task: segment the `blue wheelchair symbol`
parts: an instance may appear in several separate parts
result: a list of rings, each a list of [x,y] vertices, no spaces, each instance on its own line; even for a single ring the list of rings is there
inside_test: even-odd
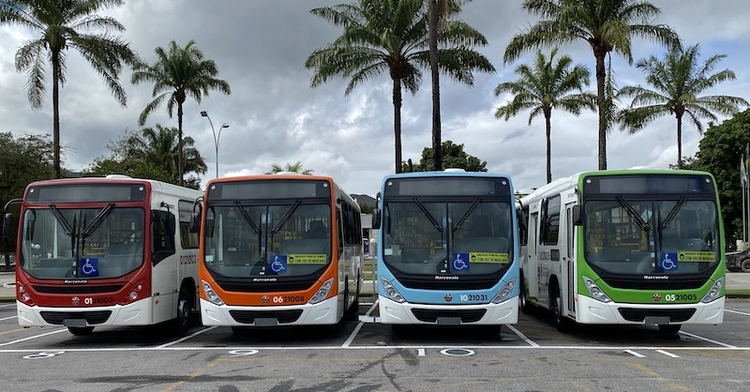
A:
[[[456,271],[469,271],[469,266],[468,253],[453,253],[453,269]]]
[[[270,266],[272,272],[278,274],[278,273],[282,273],[286,271],[287,263],[287,256],[283,255],[279,256],[275,256],[273,257],[274,259]]]
[[[662,270],[664,271],[677,270],[678,266],[677,261],[677,253],[662,253],[660,264]]]
[[[81,258],[81,264],[80,268],[82,276],[93,277],[99,276],[98,265],[98,258]]]

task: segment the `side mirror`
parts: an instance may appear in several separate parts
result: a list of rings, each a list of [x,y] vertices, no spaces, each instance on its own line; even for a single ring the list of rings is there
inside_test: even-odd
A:
[[[520,231],[526,231],[528,227],[527,226],[527,220],[526,215],[522,209],[518,209],[516,210],[517,214],[517,219]]]
[[[165,229],[167,233],[168,236],[174,236],[176,231],[176,224],[174,215],[168,213],[167,218],[165,224]]]
[[[581,226],[583,223],[583,212],[581,208],[581,205],[575,205],[572,210],[572,214],[573,224],[576,226]]]
[[[380,228],[381,220],[381,210],[379,209],[374,209],[372,215],[372,219],[371,226],[372,224],[372,229],[376,229],[376,230]]]
[[[12,215],[11,213],[7,213],[4,215],[4,219],[2,229],[2,238],[7,240],[10,236],[12,229]]]

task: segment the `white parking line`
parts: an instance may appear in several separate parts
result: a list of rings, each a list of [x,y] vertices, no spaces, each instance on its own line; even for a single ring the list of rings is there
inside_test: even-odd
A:
[[[0,318],[0,321],[4,321],[17,318],[19,316],[15,315],[17,316],[12,316],[4,318]]]
[[[6,304],[0,305],[0,308],[10,307],[14,307],[17,305],[14,303],[10,303],[12,304]]]
[[[165,348],[170,346],[174,344],[180,343],[187,340],[199,335],[205,332],[209,331],[218,327],[219,326],[211,326],[206,328],[205,328],[198,331],[190,335],[171,342],[155,347],[158,348]]]
[[[664,350],[657,350],[655,351],[665,355],[669,356],[673,358],[679,358],[679,356],[675,354],[673,354]]]
[[[17,343],[35,339],[38,338],[47,336],[68,331],[66,330],[68,329],[65,328],[61,329],[46,333],[29,337],[16,340],[0,344],[0,347],[10,345]]]
[[[632,350],[631,350],[627,349],[629,350],[624,350],[624,352],[625,352],[639,358],[644,358],[647,356],[638,353]]]
[[[535,347],[536,348],[540,347],[539,345],[530,339],[525,336],[522,332],[511,325],[507,325],[507,327],[523,340],[527,342],[531,347]]]
[[[729,309],[725,309],[725,312],[733,313],[748,316],[750,316],[750,313],[738,311]]]
[[[345,348],[349,347],[352,342],[353,341],[357,334],[364,324],[361,320],[347,339],[342,345],[343,346],[340,347]],[[365,316],[369,316],[372,311],[374,310],[377,305],[378,301],[375,301],[370,308],[366,313]]]
[[[690,337],[719,345],[724,347],[731,348],[738,348],[735,346],[731,345],[713,340],[689,333],[683,331],[679,332],[679,333]]]

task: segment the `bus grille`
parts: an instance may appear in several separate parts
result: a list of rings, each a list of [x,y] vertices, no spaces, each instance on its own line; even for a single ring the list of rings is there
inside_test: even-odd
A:
[[[277,319],[279,324],[290,323],[297,321],[301,315],[303,311],[302,309],[297,309],[293,310],[278,310],[268,311],[246,310],[230,310],[229,312],[235,321],[245,324],[254,324],[256,318],[264,318]]]
[[[66,312],[44,311],[40,312],[41,315],[46,322],[55,325],[62,325],[65,319],[85,319],[89,325],[101,324],[107,321],[111,314],[111,311],[107,310],[105,311],[93,311],[71,312]]]
[[[625,320],[633,322],[643,322],[646,317],[669,317],[671,322],[684,322],[688,320],[692,317],[696,310],[695,308],[681,309],[648,309],[626,308],[618,308],[618,310]]]
[[[437,322],[437,317],[454,318],[460,318],[462,323],[479,322],[486,312],[486,309],[458,310],[448,310],[426,309],[415,308],[411,310],[415,317],[420,321],[433,323]]]
[[[122,289],[125,285],[111,285],[101,286],[79,285],[54,286],[32,285],[32,288],[39,293],[56,294],[82,294],[115,293]]]

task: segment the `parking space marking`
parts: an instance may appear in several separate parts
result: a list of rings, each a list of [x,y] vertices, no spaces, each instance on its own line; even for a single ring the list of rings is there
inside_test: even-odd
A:
[[[10,307],[14,307],[17,305],[14,303],[9,303],[11,304],[6,304],[0,305],[0,308]]]
[[[2,318],[0,318],[0,321],[4,321],[17,318],[19,316],[15,315],[17,316],[13,316]]]
[[[507,325],[507,327],[523,340],[527,342],[531,347],[535,347],[536,348],[540,347],[539,345],[530,339],[525,336],[522,332],[511,325]]]
[[[343,343],[341,347],[345,348],[349,347],[352,342],[364,324],[364,322],[360,321],[345,342]],[[368,310],[364,316],[369,317],[371,313],[376,307],[378,303],[379,302],[375,301]]]
[[[726,312],[743,315],[748,316],[750,316],[750,313],[744,312],[728,309],[725,308],[725,312]]]
[[[63,332],[67,332],[67,328],[62,328],[64,329],[61,329],[42,334],[36,335],[30,337],[19,339],[13,341],[2,343],[0,343],[0,347],[22,342],[51,335]],[[35,350],[33,351],[37,351],[39,350]]]
[[[183,342],[201,334],[216,328],[219,326],[211,326],[202,329],[190,335],[171,342],[155,347],[158,348],[165,348],[171,346],[171,345]]]
[[[671,353],[664,350],[657,350],[655,351],[665,355],[669,356],[673,358],[679,358],[680,356]]]
[[[691,337],[708,342],[722,346],[729,348],[738,348],[735,346],[731,345],[721,342],[706,338],[693,334],[682,331],[678,333]]]
[[[625,352],[639,358],[645,358],[646,356],[636,352],[632,350],[631,350],[628,349],[623,351]]]

